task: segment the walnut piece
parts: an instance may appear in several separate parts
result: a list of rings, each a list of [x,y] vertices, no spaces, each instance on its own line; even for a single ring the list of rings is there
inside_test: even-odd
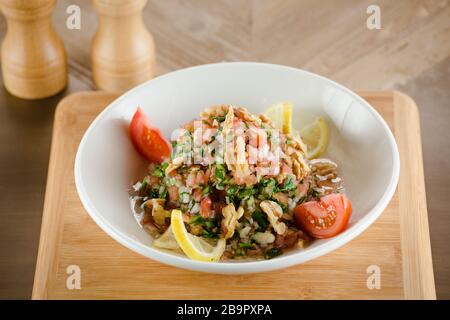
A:
[[[338,167],[337,164],[330,160],[326,159],[315,159],[310,161],[310,166],[312,171],[313,181],[313,187],[314,191],[318,192],[319,196],[322,196],[333,193],[338,193],[343,192],[343,184],[342,180],[339,176],[337,171]]]
[[[336,176],[337,168],[338,167],[336,163],[328,159],[314,159],[309,162],[313,174],[315,174],[323,176],[332,175]]]
[[[254,115],[250,113],[249,113],[247,109],[242,107],[239,107],[235,109],[235,115],[246,122],[251,123],[257,127],[260,127],[261,125],[262,120]]]
[[[269,231],[265,231],[267,232],[256,232],[253,236],[252,238],[258,243],[262,245],[266,245],[274,242],[275,240],[275,236]]]
[[[234,205],[230,203],[222,209],[222,214],[224,218],[223,218],[221,223],[222,229],[223,234],[225,239],[231,238],[233,235],[239,219],[243,216],[244,212],[244,209],[240,206],[236,212]]]
[[[184,159],[185,158],[181,156],[174,159],[173,160],[168,166],[165,171],[166,176],[167,175],[171,172],[179,168],[183,163]]]
[[[234,111],[233,106],[230,105],[223,124],[223,133],[225,137],[231,130],[233,126],[234,116]]]
[[[267,214],[269,222],[277,234],[281,234],[280,235],[285,233],[287,229],[286,225],[278,220],[282,217],[283,213],[282,209],[276,202],[268,200],[263,200],[260,204],[261,209]]]
[[[243,179],[244,178],[250,174],[249,167],[247,160],[246,153],[246,147],[244,139],[242,136],[238,136],[236,140],[236,172],[237,176]]]
[[[293,162],[293,172],[296,176],[298,180],[300,180],[307,176],[311,171],[311,170],[302,153],[298,151],[297,151],[292,154]]]

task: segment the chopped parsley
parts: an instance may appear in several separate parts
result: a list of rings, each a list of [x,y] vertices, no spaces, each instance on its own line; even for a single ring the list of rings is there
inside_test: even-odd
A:
[[[254,193],[255,189],[252,187],[246,187],[248,188],[241,189],[238,193],[238,198],[241,200],[245,200],[251,197]]]
[[[217,239],[219,238],[219,235],[218,234],[213,232],[206,229],[203,229],[202,234],[202,236],[206,238]]]
[[[217,227],[218,227],[217,223],[218,223],[216,219],[211,219],[205,218],[199,215],[198,215],[191,217],[188,223],[191,225],[197,225],[202,227],[203,228],[202,232],[202,236],[206,237],[207,238],[218,238],[219,236],[217,233]]]
[[[153,173],[153,176],[157,177],[162,178],[165,176],[165,171],[169,164],[168,162],[164,162],[163,164],[157,165]]]
[[[208,184],[209,185],[204,186],[202,190],[202,196],[209,194],[212,190],[210,185]]]
[[[266,216],[263,212],[259,211],[254,211],[252,214],[252,218],[258,223],[259,229],[264,231],[265,230],[269,223]]]
[[[212,118],[216,120],[220,123],[223,122],[225,120],[226,116],[219,116]]]
[[[226,170],[224,165],[222,164],[217,164],[215,170],[215,176],[219,182],[225,179]]]
[[[264,257],[266,259],[271,259],[278,256],[282,254],[282,251],[279,249],[274,247],[266,251]]]
[[[245,242],[241,242],[237,245],[239,245],[239,247],[247,249],[254,249],[254,248],[253,244]]]
[[[293,190],[296,188],[293,177],[290,174],[285,180],[282,186],[283,187],[279,189],[279,191],[286,192]]]

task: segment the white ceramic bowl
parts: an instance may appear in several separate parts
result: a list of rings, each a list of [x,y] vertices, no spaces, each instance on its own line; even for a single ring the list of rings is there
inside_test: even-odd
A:
[[[219,63],[188,68],[160,76],[129,91],[110,104],[95,120],[84,135],[78,150],[75,163],[75,177],[78,193],[85,208],[96,223],[108,234],[123,245],[151,259],[182,268],[214,273],[251,273],[278,269],[301,263],[323,255],[347,243],[371,225],[387,206],[395,190],[399,175],[399,158],[397,146],[391,131],[381,117],[367,102],[351,91],[332,81],[312,73],[289,67],[258,63]],[[137,106],[141,106],[152,122],[168,137],[174,129],[194,118],[206,107],[219,104],[232,104],[247,107],[252,113],[262,113],[268,106],[281,101],[291,101],[294,107],[294,126],[300,126],[310,122],[318,115],[323,116],[330,124],[330,141],[326,156],[338,162],[345,182],[346,192],[353,205],[353,215],[346,231],[331,239],[318,240],[304,250],[294,250],[272,260],[243,262],[210,263],[191,260],[183,256],[155,250],[150,247],[152,239],[137,223],[131,210],[127,191],[134,182],[143,177],[147,163],[135,152],[127,134],[127,126]]]

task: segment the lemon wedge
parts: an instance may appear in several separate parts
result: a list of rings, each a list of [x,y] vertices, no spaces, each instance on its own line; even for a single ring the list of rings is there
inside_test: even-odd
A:
[[[328,144],[329,138],[329,129],[327,124],[323,118],[319,117],[313,122],[300,130],[300,135],[303,141],[307,146],[307,158],[312,159],[316,158],[326,150]]]
[[[158,238],[154,240],[153,239],[152,245],[155,247],[165,249],[173,250],[180,249],[180,247],[177,242],[173,233],[172,228],[170,225],[169,228]]]
[[[190,258],[194,260],[210,262],[218,262],[226,248],[226,239],[218,239],[216,246],[213,246],[203,239],[187,232],[184,223],[181,210],[172,210],[171,217],[171,229],[178,244],[186,255]]]
[[[288,102],[282,102],[284,103],[279,103],[267,109],[264,113],[272,122],[275,127],[279,129],[285,134],[290,134],[292,130],[292,104]]]

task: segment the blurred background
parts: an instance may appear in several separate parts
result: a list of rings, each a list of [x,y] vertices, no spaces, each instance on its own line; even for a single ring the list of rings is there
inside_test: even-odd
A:
[[[143,12],[145,24],[154,37],[156,49],[156,75],[199,64],[224,61],[261,61],[293,66],[321,74],[355,90],[400,90],[411,96],[416,102],[420,110],[426,189],[437,297],[441,299],[450,299],[450,261],[448,245],[450,241],[450,133],[450,2],[446,0],[325,0],[321,1],[309,0],[189,0],[149,0]],[[79,0],[59,0],[53,13],[54,27],[64,42],[68,54],[69,84],[64,91],[51,98],[31,101],[16,98],[0,87],[0,298],[30,298],[36,260],[49,155],[54,110],[58,102],[65,96],[76,91],[95,90],[91,75],[90,44],[99,22],[91,1]],[[381,30],[369,30],[366,25],[367,16],[366,9],[371,3],[381,7]],[[81,30],[66,28],[67,7],[76,3],[81,9]],[[0,18],[0,40],[7,30],[3,14]]]

